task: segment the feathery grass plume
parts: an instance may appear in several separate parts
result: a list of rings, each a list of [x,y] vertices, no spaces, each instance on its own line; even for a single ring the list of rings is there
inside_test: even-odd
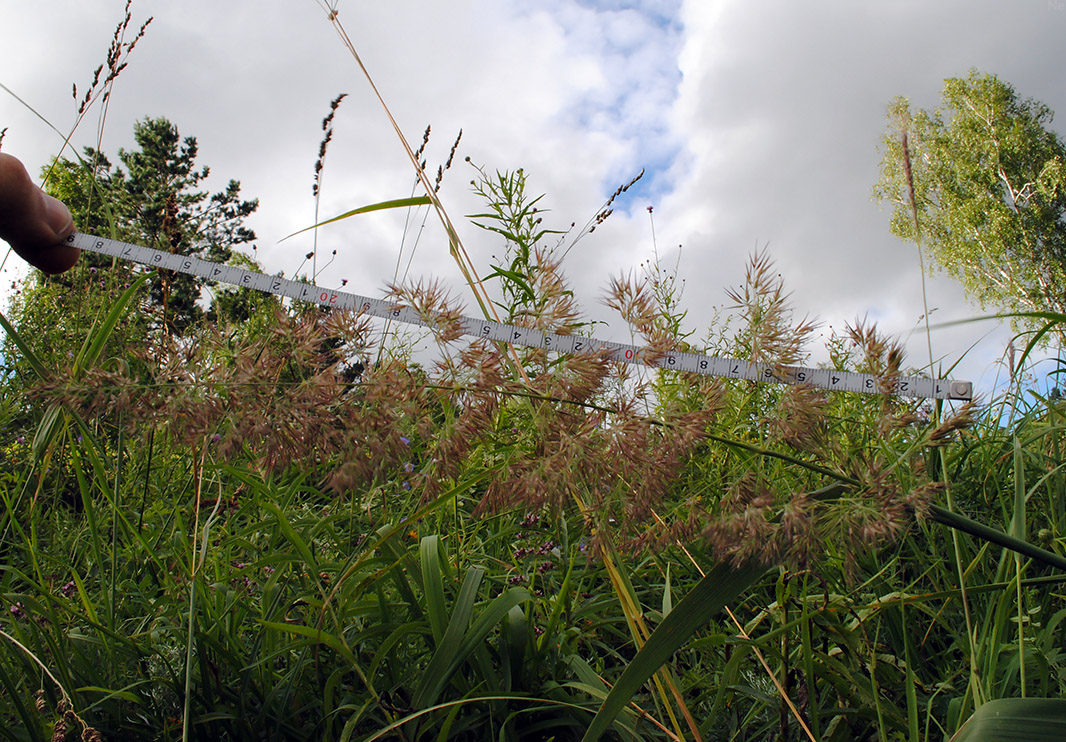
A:
[[[545,368],[542,372],[531,380],[530,389],[549,398],[556,399],[575,404],[592,404],[605,387],[606,381],[611,371],[611,364],[607,358],[608,350],[563,356]]]
[[[796,364],[805,357],[804,347],[817,324],[805,318],[794,325],[789,296],[784,290],[784,282],[766,251],[753,253],[746,270],[745,281],[743,287],[728,290],[728,296],[733,302],[733,308],[740,311],[744,327],[736,339],[750,361],[783,366]]]
[[[717,386],[724,399],[714,426],[708,429],[712,439],[727,445],[723,452],[710,444],[694,457],[679,479],[678,486],[695,488],[706,495],[675,498],[670,522],[645,542],[662,548],[678,537],[702,537],[720,558],[738,562],[780,563],[806,569],[824,564],[826,543],[838,544],[847,569],[854,570],[858,557],[893,541],[926,511],[938,487],[928,482],[921,456],[916,453],[905,460],[889,462],[886,441],[897,439],[911,446],[933,440],[912,428],[917,421],[913,406],[884,391],[879,400],[832,395],[804,386],[751,389]],[[749,269],[745,286],[730,293],[746,325],[734,340],[761,361],[793,364],[802,357],[804,339],[814,326],[805,320],[794,328],[780,277],[773,274],[764,256],[756,256]],[[904,359],[900,347],[880,336],[873,327],[859,322],[848,330],[846,338],[832,339],[840,348],[832,354],[835,367],[891,377],[898,375]],[[700,397],[672,380],[656,386],[660,407],[685,409],[700,403]],[[710,485],[692,477],[705,460],[721,460],[733,446],[750,453],[718,474],[726,478]],[[637,292],[616,290],[616,305],[630,299],[629,318],[638,324],[650,315],[644,303],[632,299]],[[807,465],[844,483],[822,493],[826,480],[803,473]],[[714,486],[723,487],[724,497],[713,497]]]
[[[783,390],[776,410],[767,417],[768,428],[771,438],[776,438],[795,450],[811,453],[823,452],[828,438],[829,426],[826,417],[826,409],[829,403],[827,395],[822,391],[806,385],[790,385]]]
[[[850,346],[845,355],[852,357],[857,353],[857,370],[862,373],[870,373],[878,378],[881,412],[876,424],[878,435],[888,435],[892,430],[914,425],[919,420],[915,405],[906,402],[894,394],[896,382],[902,371],[904,353],[902,345],[897,340],[890,340],[878,333],[875,325],[859,319],[853,324],[846,324],[845,337]]]
[[[642,353],[646,363],[653,364],[665,354],[678,348],[678,338],[674,327],[667,326],[661,304],[648,284],[647,278],[638,281],[633,275],[625,279],[617,278],[612,279],[608,295],[604,302],[609,307],[613,309],[643,338],[646,350]]]
[[[350,372],[358,377],[358,368],[365,368],[371,349],[378,343],[374,321],[368,316],[358,311],[329,312],[325,317],[324,328],[331,355],[336,361],[342,372],[346,374]]]
[[[701,534],[704,540],[713,547],[715,555],[720,559],[731,561],[737,564],[752,562],[774,563],[775,559],[780,559],[781,544],[778,535],[780,526],[774,522],[774,503],[776,498],[773,492],[755,472],[747,472],[733,484],[722,500],[720,515],[705,525]]]
[[[533,251],[532,263],[534,267],[529,278],[529,286],[535,301],[514,313],[513,324],[559,334],[573,334],[584,326],[581,312],[574,299],[574,295],[562,271],[562,260],[555,256],[552,248],[537,245]]]
[[[388,289],[386,297],[394,302],[393,309],[399,309],[408,307],[417,312],[420,318],[432,332],[438,345],[442,346],[455,341],[463,336],[462,308],[452,303],[442,283],[436,279],[427,283],[419,282],[413,287],[391,285]]]
[[[978,397],[965,402],[961,407],[943,421],[927,434],[927,445],[934,446],[942,446],[952,440],[957,432],[971,428],[974,424],[977,412],[980,408],[981,402]]]
[[[491,455],[499,424],[498,420],[503,399],[507,391],[516,387],[507,370],[508,366],[499,349],[479,340],[461,352],[458,364],[449,366],[446,370],[449,374],[448,380],[454,384],[439,399],[444,409],[450,412],[435,429],[424,457],[426,465],[419,474],[418,482],[423,502],[436,497],[448,483],[456,481],[474,453],[486,445],[486,455]],[[478,508],[483,512],[489,505],[483,499]]]
[[[860,371],[881,377],[885,384],[893,384],[895,379],[900,375],[904,352],[901,344],[897,341],[889,339],[879,334],[874,324],[869,324],[864,320],[860,320],[846,326],[846,333],[852,344],[861,354],[859,365]],[[881,390],[886,393],[893,391],[892,385]]]
[[[412,457],[412,451],[422,449],[434,434],[434,423],[431,412],[435,398],[427,391],[425,375],[392,360],[385,360],[369,368],[336,409],[334,423],[336,431],[324,453],[329,469],[325,482],[332,491],[354,497],[375,483],[390,481]]]

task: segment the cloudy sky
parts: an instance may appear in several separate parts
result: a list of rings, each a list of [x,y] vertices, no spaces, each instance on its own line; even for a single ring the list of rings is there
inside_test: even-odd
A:
[[[925,108],[936,106],[944,78],[965,75],[971,67],[993,73],[1065,115],[1066,0],[806,0],[545,0],[534,3],[493,0],[355,2],[330,0],[409,141],[416,147],[426,126],[433,125],[427,161],[434,172],[462,128],[462,142],[440,195],[483,274],[500,244],[461,218],[480,209],[468,188],[473,172],[463,156],[490,170],[526,169],[533,194],[545,193],[546,226],[564,228],[589,221],[614,189],[644,168],[644,179],[614,204],[616,213],[568,254],[566,270],[591,317],[610,320],[600,301],[610,277],[637,270],[656,253],[671,267],[679,257],[691,327],[701,336],[716,307],[729,304],[724,290],[742,283],[745,263],[757,247],[770,252],[791,291],[797,313],[821,319],[824,332],[864,316],[906,341],[912,365],[927,362],[917,249],[890,236],[887,211],[871,200],[887,103],[898,94]],[[115,86],[105,120],[97,106],[72,136],[77,148],[101,142],[107,154],[132,145],[132,123],[146,116],[165,116],[200,143],[200,162],[211,166],[215,190],[234,177],[261,206],[250,222],[258,235],[258,254],[269,272],[298,270],[312,238],[279,239],[314,222],[313,167],[330,99],[345,91],[323,177],[322,216],[412,193],[412,168],[365,80],[316,0],[133,0],[133,27],[155,18]],[[0,0],[0,81],[63,133],[76,120],[72,84],[84,92],[122,16],[125,0]],[[404,237],[404,214],[392,213],[349,220],[319,232],[319,265],[338,252],[317,282],[376,296],[391,279],[402,244],[413,277],[441,277],[471,306],[435,220],[418,213]],[[945,367],[964,357],[954,375],[991,390],[1010,332],[989,322],[933,331],[933,353]],[[0,129],[8,127],[3,146],[35,172],[59,149],[62,139],[18,101],[0,89]],[[979,314],[949,277],[927,282],[933,320],[943,322]],[[596,335],[626,342],[629,332],[616,320]]]

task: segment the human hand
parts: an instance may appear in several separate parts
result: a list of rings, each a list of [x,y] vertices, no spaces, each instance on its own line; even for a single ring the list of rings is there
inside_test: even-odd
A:
[[[65,244],[65,240],[75,230],[70,212],[62,202],[46,194],[34,184],[22,163],[12,156],[0,152],[0,239],[8,242],[18,255],[31,264],[47,273],[55,274],[68,270],[76,263],[80,250]]]

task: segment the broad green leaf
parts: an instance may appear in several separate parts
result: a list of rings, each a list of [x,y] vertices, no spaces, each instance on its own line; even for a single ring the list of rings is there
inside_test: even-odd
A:
[[[593,742],[606,733],[618,715],[626,706],[632,697],[655,672],[708,621],[727,604],[734,601],[766,572],[766,568],[761,566],[748,566],[736,568],[721,563],[710,571],[673,609],[655,629],[646,643],[629,664],[618,680],[582,737],[582,742]]]
[[[1066,699],[1027,699],[1011,698],[994,700],[980,706],[951,739],[951,742],[1059,742],[1066,738]]]
[[[521,606],[514,606],[508,612],[502,628],[500,642],[501,646],[500,653],[501,661],[506,663],[507,675],[510,684],[506,690],[512,690],[517,687],[521,677],[522,662],[528,642],[528,622],[524,611]]]
[[[461,643],[469,625],[477,595],[477,591],[485,572],[484,567],[470,567],[467,572],[443,636],[438,640],[431,660],[414,695],[413,702],[414,707],[423,707],[433,703],[451,673],[446,669],[452,667],[462,647]]]
[[[515,271],[496,266],[492,266],[493,272],[485,277],[483,280],[488,280],[497,277],[503,277],[508,279],[515,283],[521,290],[527,301],[531,302],[535,301],[535,295],[533,290],[525,278]]]

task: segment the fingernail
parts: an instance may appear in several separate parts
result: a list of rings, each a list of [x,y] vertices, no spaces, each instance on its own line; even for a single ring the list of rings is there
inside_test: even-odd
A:
[[[62,239],[74,230],[73,220],[70,212],[66,205],[57,199],[44,193],[46,222],[53,230],[58,238]]]

